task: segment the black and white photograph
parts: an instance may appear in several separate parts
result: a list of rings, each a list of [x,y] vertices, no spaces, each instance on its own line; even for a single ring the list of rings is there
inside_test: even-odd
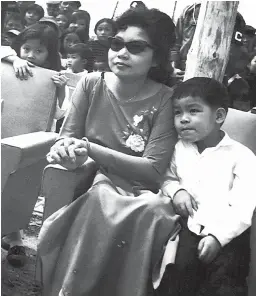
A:
[[[1,241],[1,295],[6,296],[256,296],[256,88],[256,1],[244,0],[239,1],[147,0],[140,1],[122,0],[39,1],[1,1]]]

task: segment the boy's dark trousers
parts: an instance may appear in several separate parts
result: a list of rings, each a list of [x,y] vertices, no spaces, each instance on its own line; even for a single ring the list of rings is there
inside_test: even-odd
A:
[[[159,288],[155,295],[160,296],[247,296],[246,278],[248,274],[250,256],[249,237],[249,229],[223,247],[217,257],[211,263],[207,264],[202,263],[198,258],[198,243],[203,238],[193,233],[187,228],[186,223],[182,223],[184,226],[179,235],[179,242],[175,264],[168,266]]]

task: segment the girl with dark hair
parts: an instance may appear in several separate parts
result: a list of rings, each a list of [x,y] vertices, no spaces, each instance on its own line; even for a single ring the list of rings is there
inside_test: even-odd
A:
[[[60,60],[58,50],[58,36],[56,31],[52,28],[45,24],[37,23],[27,28],[20,33],[17,37],[12,45],[12,47],[16,52],[19,57],[26,60],[34,65],[58,71],[60,71]],[[28,49],[24,52],[28,52],[33,46],[26,46],[28,43],[35,44],[39,54],[35,55],[31,53],[31,57],[24,58],[22,55],[24,51],[23,50],[24,48]],[[44,53],[44,56],[41,54]]]
[[[164,84],[166,71],[165,66],[168,62],[168,51],[174,40],[174,25],[170,17],[156,9],[139,11],[133,9],[121,15],[117,22],[117,33],[110,41],[108,59],[111,72],[94,72],[88,74],[80,80],[72,97],[72,104],[57,141],[53,146],[47,156],[48,162],[59,164],[71,170],[80,166],[89,158],[94,162],[97,172],[91,188],[84,194],[46,219],[39,234],[38,257],[38,275],[43,283],[43,295],[51,296],[62,295],[140,296],[153,294],[153,284],[160,275],[158,268],[168,240],[175,239],[179,230],[178,217],[173,214],[169,199],[162,196],[159,191],[159,182],[170,161],[177,138],[174,128],[171,97],[173,90]]]
[[[66,56],[69,48],[76,44],[81,43],[81,40],[77,33],[73,32],[68,29],[63,33],[63,34],[60,39],[60,51],[62,59],[66,59]]]
[[[56,17],[56,23],[57,23],[62,34],[63,34],[64,30],[68,28],[69,24],[69,19],[65,14],[61,13],[59,13]]]
[[[81,41],[84,43],[85,43],[89,40],[89,36],[90,18],[90,14],[86,11],[83,10],[79,10],[72,13],[69,26],[69,30],[75,32],[76,32],[79,30],[83,40]]]
[[[24,11],[24,19],[26,23],[26,26],[29,26],[36,23],[38,21],[43,17],[44,17],[44,10],[40,5],[36,4],[30,4]]]
[[[105,66],[105,71],[109,71],[108,62],[108,53],[110,46],[108,38],[114,36],[116,32],[116,26],[115,22],[111,19],[107,18],[103,18],[98,21],[95,26],[94,31],[96,35],[96,39],[95,40],[91,40],[87,43],[92,50],[93,56],[91,62],[91,67],[94,68],[94,63],[96,63],[100,60]]]

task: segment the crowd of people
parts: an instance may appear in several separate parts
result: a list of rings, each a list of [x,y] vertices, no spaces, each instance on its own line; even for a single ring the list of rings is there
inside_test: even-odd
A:
[[[48,67],[64,71],[81,74],[94,71],[109,71],[108,60],[107,56],[110,45],[109,38],[115,35],[116,28],[115,21],[109,18],[100,19],[96,24],[94,30],[95,36],[89,36],[90,20],[90,12],[80,9],[81,5],[80,1],[46,1],[46,11],[34,1],[6,1],[2,3],[2,45],[11,45],[13,40],[25,29],[37,23],[45,24],[55,30],[58,37],[58,52],[61,59],[61,63],[60,67],[55,68],[50,65]],[[256,45],[255,28],[246,24],[242,15],[238,12],[235,25],[230,52],[229,60],[226,71],[224,82],[228,87],[230,95],[230,99],[229,106],[238,108],[235,103],[237,100],[248,102],[248,108],[252,109],[256,105],[255,98],[256,71],[255,60]],[[177,20],[176,29],[176,41],[174,45],[170,50],[169,60],[170,66],[169,70],[170,74],[169,81],[169,85],[173,85],[178,82],[182,81],[186,65],[187,54],[191,46],[195,30],[200,9],[200,2],[186,7]],[[132,1],[131,8],[141,8],[146,7],[142,1]]]
[[[58,71],[60,75],[53,75],[52,79],[57,88],[56,120],[65,119],[56,142],[47,155],[48,163],[63,165],[68,170],[75,170],[90,159],[94,162],[97,172],[92,185],[88,191],[50,216],[44,222],[39,236],[37,277],[42,281],[44,296],[84,295],[93,296],[100,295],[131,296],[161,295],[180,296],[237,295],[234,289],[238,284],[242,296],[247,294],[246,281],[249,265],[249,229],[256,204],[254,180],[256,164],[256,157],[250,149],[231,139],[221,128],[230,107],[237,98],[250,100],[251,108],[255,107],[256,48],[255,29],[246,25],[241,14],[237,15],[227,69],[223,84],[211,78],[196,77],[183,82],[187,56],[194,33],[200,6],[196,4],[186,8],[179,19],[176,26],[168,15],[156,9],[149,9],[140,1],[133,1],[129,9],[115,19],[103,18],[96,23],[94,30],[96,37],[89,36],[90,13],[80,9],[81,1],[46,1],[47,17],[41,6],[30,1],[2,1],[2,43],[6,48],[3,58],[12,64],[16,75],[21,79],[32,79],[34,65]],[[2,238],[2,247],[8,251],[7,260],[15,267],[22,267],[27,260],[19,230]],[[171,247],[175,255],[167,264],[172,265],[168,293],[161,290],[161,259]],[[82,75],[70,102],[67,86],[66,72]]]

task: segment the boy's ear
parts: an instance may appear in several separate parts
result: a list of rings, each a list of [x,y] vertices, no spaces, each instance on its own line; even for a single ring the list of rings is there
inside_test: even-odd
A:
[[[226,118],[227,114],[226,110],[223,108],[218,108],[216,111],[216,123],[221,124],[223,124]]]

